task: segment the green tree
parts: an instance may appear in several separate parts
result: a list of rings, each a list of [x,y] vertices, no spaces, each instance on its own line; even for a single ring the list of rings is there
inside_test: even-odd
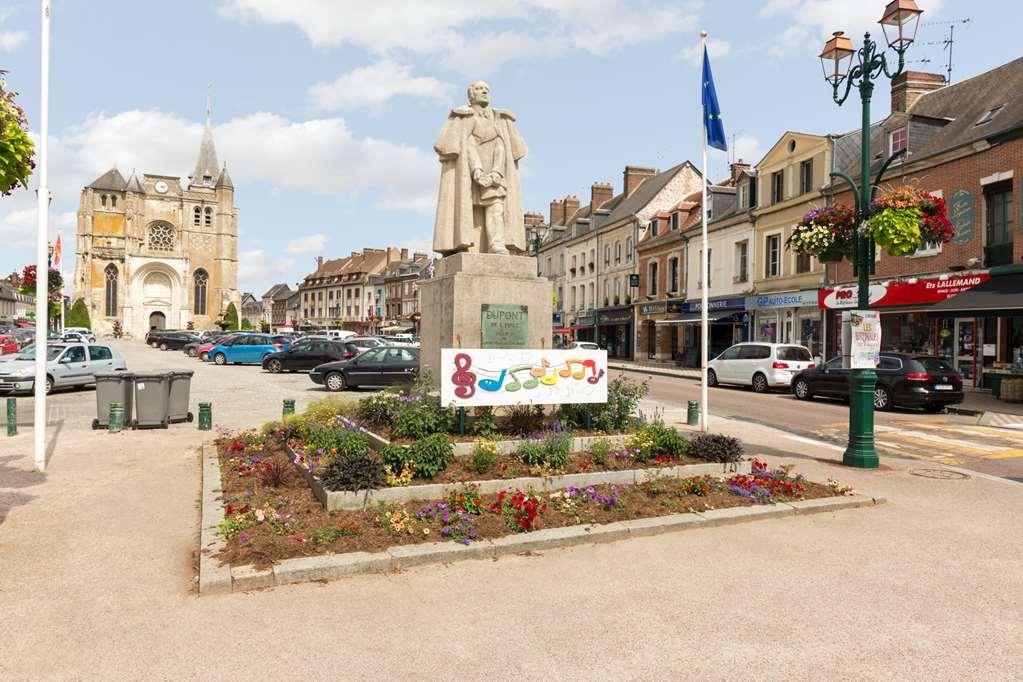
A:
[[[241,323],[241,329],[246,330],[251,330],[252,328],[251,322],[250,322],[248,318],[244,318]]]
[[[231,330],[235,330],[239,329],[239,317],[237,309],[232,301],[228,306],[224,318],[225,328]]]
[[[65,325],[68,327],[83,327],[91,330],[91,323],[89,313],[83,298],[77,298],[74,302],[69,313],[65,317]]]

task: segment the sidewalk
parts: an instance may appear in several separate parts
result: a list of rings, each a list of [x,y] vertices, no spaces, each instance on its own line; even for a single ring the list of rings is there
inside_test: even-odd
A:
[[[443,679],[504,677],[590,679],[595,675],[634,679],[748,679],[752,660],[762,676],[798,679],[909,678],[1010,679],[1023,652],[1015,614],[1023,600],[1023,539],[1017,524],[1023,513],[1023,486],[975,474],[962,477],[929,463],[884,458],[882,469],[867,471],[840,467],[838,448],[762,426],[714,417],[712,428],[744,438],[750,455],[769,443],[771,464],[791,463],[815,481],[831,477],[888,501],[879,507],[568,548],[490,561],[473,561],[225,596],[197,598],[193,589],[199,481],[198,431],[98,434],[69,441],[55,454],[45,475],[32,473],[30,436],[0,441],[0,507],[20,498],[0,524],[0,642],[0,679],[232,679],[247,678]]]

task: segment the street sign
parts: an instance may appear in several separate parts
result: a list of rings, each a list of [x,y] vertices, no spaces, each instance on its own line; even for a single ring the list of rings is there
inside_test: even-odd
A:
[[[629,284],[630,288],[635,288],[640,286],[640,274],[629,274]]]

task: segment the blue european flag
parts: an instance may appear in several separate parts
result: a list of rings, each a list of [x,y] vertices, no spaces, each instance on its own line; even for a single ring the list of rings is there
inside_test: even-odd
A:
[[[705,45],[703,57],[703,81],[702,98],[706,136],[706,141],[709,146],[727,152],[727,145],[723,123],[706,46]]]

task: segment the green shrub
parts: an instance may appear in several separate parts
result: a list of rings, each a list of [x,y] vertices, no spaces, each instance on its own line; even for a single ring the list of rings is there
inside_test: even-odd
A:
[[[543,460],[546,465],[552,469],[557,470],[563,469],[568,461],[571,450],[572,438],[570,434],[566,433],[549,434],[543,439],[542,444]]]
[[[308,426],[304,434],[306,443],[314,449],[322,449],[326,456],[337,459],[353,456],[366,456],[370,451],[370,440],[365,434],[355,428],[348,428],[336,426],[321,426],[313,424]]]
[[[66,314],[65,323],[65,327],[83,327],[91,330],[91,322],[87,306],[82,298],[79,298],[74,301],[70,311]]]
[[[408,446],[409,455],[417,477],[422,478],[432,478],[445,469],[453,458],[454,448],[447,435],[442,433],[438,433],[416,441]]]
[[[498,430],[494,409],[489,406],[475,408],[474,414],[470,428],[470,432],[474,435],[486,438],[495,435]]]
[[[356,406],[353,400],[335,396],[325,398],[314,401],[307,406],[301,416],[303,422],[311,424],[328,425],[335,425],[340,423],[337,417],[353,418],[356,413]]]
[[[329,464],[321,477],[324,488],[331,491],[354,491],[379,488],[385,483],[385,473],[383,464],[379,461],[367,456],[348,456],[338,458]]]
[[[453,418],[453,411],[441,405],[439,398],[431,396],[421,396],[413,394],[399,396],[390,420],[392,437],[400,439],[420,440],[434,434],[448,434]]]
[[[558,417],[561,422],[572,428],[585,428],[587,421],[586,416],[589,409],[591,416],[591,424],[593,429],[609,433],[627,431],[639,421],[636,415],[640,400],[648,393],[647,382],[640,383],[619,375],[608,383],[608,401],[603,404],[563,404],[559,410]]]
[[[709,461],[727,463],[740,461],[743,451],[742,443],[738,439],[719,434],[702,434],[693,439],[690,444],[689,452],[692,456]]]
[[[241,329],[244,330],[250,330],[252,329],[252,325],[249,319],[247,318],[243,318],[241,322]]]
[[[486,439],[478,439],[473,447],[472,454],[472,466],[474,471],[479,474],[483,474],[493,466],[499,455],[499,451],[498,447],[494,441]]]
[[[413,464],[409,447],[396,444],[390,444],[381,448],[378,452],[384,465],[388,467],[393,472],[402,472],[408,465]]]
[[[589,450],[592,460],[595,465],[602,466],[606,464],[612,448],[610,442],[606,439],[600,438],[591,442]]]
[[[647,424],[643,424],[637,427],[637,432],[642,432],[648,435],[651,441],[650,451],[652,455],[682,456],[688,452],[690,444],[674,427],[668,426],[661,422],[654,422]]]
[[[525,464],[531,467],[542,465],[545,457],[543,445],[541,441],[537,440],[528,440],[519,444],[516,450],[516,456]]]
[[[398,395],[388,392],[382,392],[358,401],[355,412],[357,419],[369,427],[380,427],[388,424],[398,403]]]

